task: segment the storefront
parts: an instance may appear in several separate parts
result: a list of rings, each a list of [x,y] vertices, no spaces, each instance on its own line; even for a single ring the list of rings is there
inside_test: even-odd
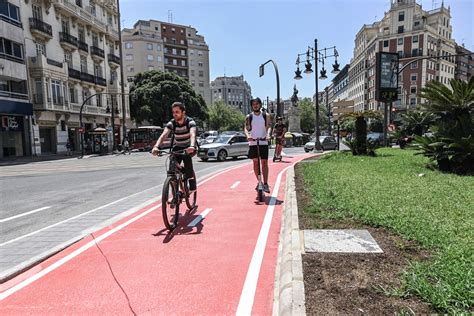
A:
[[[0,100],[0,158],[10,158],[31,155],[30,141],[29,136],[30,135],[29,130],[30,129],[29,118],[32,114],[32,105],[29,103],[19,102],[7,100]]]

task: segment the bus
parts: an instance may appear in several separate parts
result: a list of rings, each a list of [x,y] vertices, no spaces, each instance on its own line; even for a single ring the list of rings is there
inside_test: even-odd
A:
[[[147,151],[151,150],[163,132],[164,128],[157,126],[141,126],[143,127],[133,128],[129,130],[128,136],[130,145],[132,150]],[[171,140],[171,134],[170,137],[164,142],[163,147],[169,147]]]

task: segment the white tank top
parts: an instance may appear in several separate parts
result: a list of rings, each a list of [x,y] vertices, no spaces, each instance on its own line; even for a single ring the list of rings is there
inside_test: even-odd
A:
[[[263,116],[262,111],[258,116],[254,113],[250,114],[253,115],[252,121],[251,125],[252,123],[250,134],[253,139],[262,138],[266,138],[267,134],[266,126],[264,117]],[[251,146],[256,146],[258,142],[254,141],[250,141],[249,144]],[[268,143],[265,139],[265,141],[259,141],[260,146],[261,145],[268,145]]]

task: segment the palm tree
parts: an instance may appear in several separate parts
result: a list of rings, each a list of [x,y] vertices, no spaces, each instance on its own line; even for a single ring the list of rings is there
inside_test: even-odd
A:
[[[403,127],[407,134],[414,134],[420,136],[422,136],[424,132],[426,132],[431,124],[435,121],[436,117],[434,113],[429,112],[417,111],[411,111],[401,115],[403,123]]]
[[[358,112],[354,112],[348,113],[343,115],[340,120],[343,122],[347,120],[355,120],[355,140],[351,143],[352,149],[353,154],[363,155],[367,155],[367,123],[366,119],[372,118],[375,119],[381,119],[381,112],[373,111],[369,111]]]

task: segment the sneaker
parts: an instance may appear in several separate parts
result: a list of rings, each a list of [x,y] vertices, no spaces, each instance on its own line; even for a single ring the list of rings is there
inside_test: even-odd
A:
[[[270,188],[268,184],[264,184],[263,187],[264,192],[269,193],[270,193]]]
[[[257,184],[255,188],[256,191],[258,191],[259,184]]]

